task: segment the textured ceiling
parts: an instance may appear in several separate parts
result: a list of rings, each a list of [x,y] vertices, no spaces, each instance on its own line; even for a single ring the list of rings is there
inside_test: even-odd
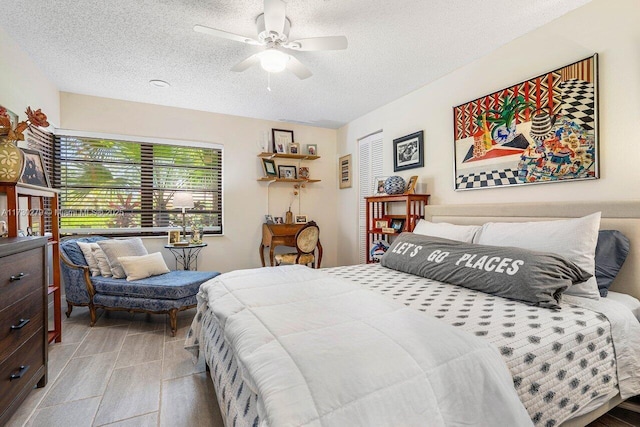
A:
[[[344,34],[349,40],[348,50],[321,52],[293,52],[314,73],[310,79],[300,80],[287,71],[271,76],[271,92],[267,91],[267,73],[257,65],[242,73],[231,72],[230,67],[263,48],[193,32],[193,25],[199,24],[247,36],[256,36],[255,19],[264,9],[260,0],[21,0],[2,10],[0,25],[30,56],[61,91],[273,120],[281,120],[335,128],[396,99],[560,16],[591,0],[291,0],[287,1],[287,15],[291,21],[290,39]],[[151,78],[169,81],[171,88],[160,89],[148,85]]]

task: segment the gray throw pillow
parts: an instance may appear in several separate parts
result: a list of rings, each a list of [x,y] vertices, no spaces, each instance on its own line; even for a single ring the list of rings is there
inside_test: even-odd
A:
[[[573,284],[586,281],[591,275],[573,263],[560,255],[533,251],[514,247],[480,245],[409,233],[401,233],[381,259],[381,264],[386,267],[431,279],[464,287],[542,307],[558,309],[562,293]]]
[[[595,255],[595,274],[600,294],[603,298],[608,295],[608,290],[621,268],[625,261],[630,249],[630,241],[625,235],[616,230],[600,230],[599,232]]]
[[[136,256],[147,255],[148,253],[140,238],[134,238],[130,239],[116,239],[102,240],[97,242],[101,249],[102,249],[106,256],[114,278],[125,278],[126,274],[118,258],[128,256]]]

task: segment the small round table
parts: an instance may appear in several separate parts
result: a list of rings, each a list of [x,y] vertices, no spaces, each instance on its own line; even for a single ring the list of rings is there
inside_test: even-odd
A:
[[[167,249],[173,254],[176,262],[176,271],[179,264],[185,270],[191,270],[192,263],[194,266],[194,270],[197,270],[197,259],[198,255],[202,248],[203,248],[209,245],[207,243],[193,244],[190,243],[189,245],[181,246],[177,246],[169,244],[164,246]]]

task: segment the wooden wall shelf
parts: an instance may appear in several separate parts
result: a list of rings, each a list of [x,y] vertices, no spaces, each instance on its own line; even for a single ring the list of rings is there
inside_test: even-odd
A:
[[[314,155],[295,154],[277,153],[270,153],[265,152],[258,154],[258,157],[263,158],[270,158],[268,159],[277,158],[293,159],[302,160],[315,160],[321,157],[320,156]]]
[[[319,182],[322,180],[316,179],[294,179],[286,178],[266,177],[262,177],[258,179],[258,181],[269,182],[276,182],[297,183],[310,183]]]

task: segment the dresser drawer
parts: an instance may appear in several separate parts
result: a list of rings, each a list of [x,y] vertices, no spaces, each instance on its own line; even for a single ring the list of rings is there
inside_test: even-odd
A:
[[[43,327],[44,307],[43,292],[40,288],[0,312],[0,364],[15,349],[24,343],[34,332]]]
[[[44,255],[42,247],[10,255],[0,259],[0,310],[16,302],[37,289],[42,290],[44,286],[43,269]],[[10,280],[13,275],[14,280]]]
[[[41,377],[43,373],[44,361],[44,329],[41,328],[20,347],[11,354],[5,361],[0,364],[0,391],[0,409],[6,408],[20,393],[24,388],[26,384],[32,383],[34,379]],[[11,375],[19,375],[22,373],[20,378],[11,379]],[[21,370],[21,365],[26,368]]]

